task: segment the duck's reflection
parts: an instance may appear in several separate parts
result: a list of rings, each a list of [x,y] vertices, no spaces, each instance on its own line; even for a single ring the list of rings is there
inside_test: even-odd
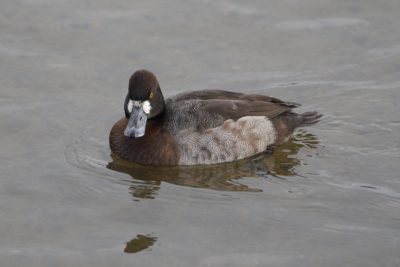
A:
[[[270,175],[277,177],[284,178],[285,176],[289,176],[298,175],[296,168],[301,162],[297,155],[302,147],[315,149],[319,143],[319,141],[315,135],[308,133],[304,130],[298,130],[294,136],[287,142],[283,144],[276,148],[270,157],[264,157],[263,161],[270,171]]]
[[[315,148],[318,143],[316,136],[300,129],[293,138],[284,144],[276,148],[272,154],[266,154],[251,158],[230,163],[222,164],[210,165],[170,167],[158,167],[144,166],[124,161],[111,154],[112,160],[107,166],[109,169],[128,174],[134,178],[136,182],[132,182],[131,189],[133,196],[139,198],[154,198],[162,182],[166,182],[179,185],[194,187],[198,187],[226,191],[260,191],[259,189],[253,188],[239,182],[240,178],[247,177],[269,177],[271,176],[285,179],[286,176],[291,176],[296,175],[296,166],[300,165],[300,160],[296,156],[300,149],[304,147]]]

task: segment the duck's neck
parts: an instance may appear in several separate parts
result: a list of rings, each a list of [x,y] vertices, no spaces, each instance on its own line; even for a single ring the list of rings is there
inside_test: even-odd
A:
[[[177,165],[179,160],[179,154],[175,140],[162,126],[162,117],[157,117],[148,121],[146,127],[146,131],[144,136],[139,138],[131,138],[124,136],[123,132],[128,122],[126,118],[122,119],[115,124],[110,133],[110,146],[112,151],[118,156],[123,159],[141,164],[152,165]]]

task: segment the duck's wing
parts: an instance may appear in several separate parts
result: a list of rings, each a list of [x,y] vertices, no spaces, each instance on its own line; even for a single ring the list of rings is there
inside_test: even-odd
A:
[[[222,116],[225,119],[232,119],[236,120],[242,117],[249,116],[265,116],[270,119],[271,119],[283,113],[301,105],[293,102],[287,102],[273,97],[253,94],[246,94],[221,90],[205,90],[201,91],[195,91],[179,95],[174,101],[181,102],[179,101],[189,102],[195,102],[199,103],[199,108],[206,113],[209,113]]]
[[[231,119],[236,120],[242,117],[249,116],[264,116],[271,119],[287,111],[289,111],[293,108],[287,106],[275,103],[268,101],[263,101],[257,100],[253,101],[245,100],[201,100],[201,108],[209,113],[221,115],[225,119]]]
[[[263,101],[270,102],[282,105],[293,108],[299,107],[300,104],[293,102],[283,101],[277,98],[272,97],[263,95],[253,94],[245,94],[241,93],[222,90],[200,90],[198,91],[194,91],[180,94],[176,96],[176,101],[187,100],[196,100],[194,99],[203,100],[234,100]]]
[[[283,101],[269,96],[231,92],[222,90],[204,90],[180,94],[166,100],[166,110],[164,118],[163,127],[169,132],[174,135],[182,130],[192,128],[198,131],[202,131],[206,129],[210,129],[221,125],[226,121],[230,119],[236,121],[243,117],[248,117],[263,116],[270,120],[277,118],[281,114],[285,114],[289,112],[300,105],[296,103]]]

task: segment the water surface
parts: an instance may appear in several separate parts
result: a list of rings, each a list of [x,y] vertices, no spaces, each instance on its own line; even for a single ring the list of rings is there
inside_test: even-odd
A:
[[[400,75],[400,2],[395,0],[309,1],[141,1],[8,0],[0,2],[0,136],[2,146],[0,152],[0,266],[306,266],[400,266],[400,234]],[[123,104],[129,76],[138,68],[148,68],[157,74],[165,97],[187,90],[213,88],[269,95],[303,104],[299,112],[317,110],[324,114],[323,122],[297,132],[294,138],[271,154],[222,165],[187,168],[154,168],[125,163],[111,156],[108,146],[108,131],[116,120],[123,116]]]

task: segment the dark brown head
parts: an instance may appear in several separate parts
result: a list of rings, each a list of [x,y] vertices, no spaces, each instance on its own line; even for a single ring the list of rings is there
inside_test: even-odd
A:
[[[124,106],[125,116],[129,121],[124,133],[129,137],[140,137],[144,135],[145,131],[146,121],[163,113],[165,105],[163,96],[157,79],[152,72],[145,70],[139,70],[132,75],[129,81],[128,93],[125,100]]]

